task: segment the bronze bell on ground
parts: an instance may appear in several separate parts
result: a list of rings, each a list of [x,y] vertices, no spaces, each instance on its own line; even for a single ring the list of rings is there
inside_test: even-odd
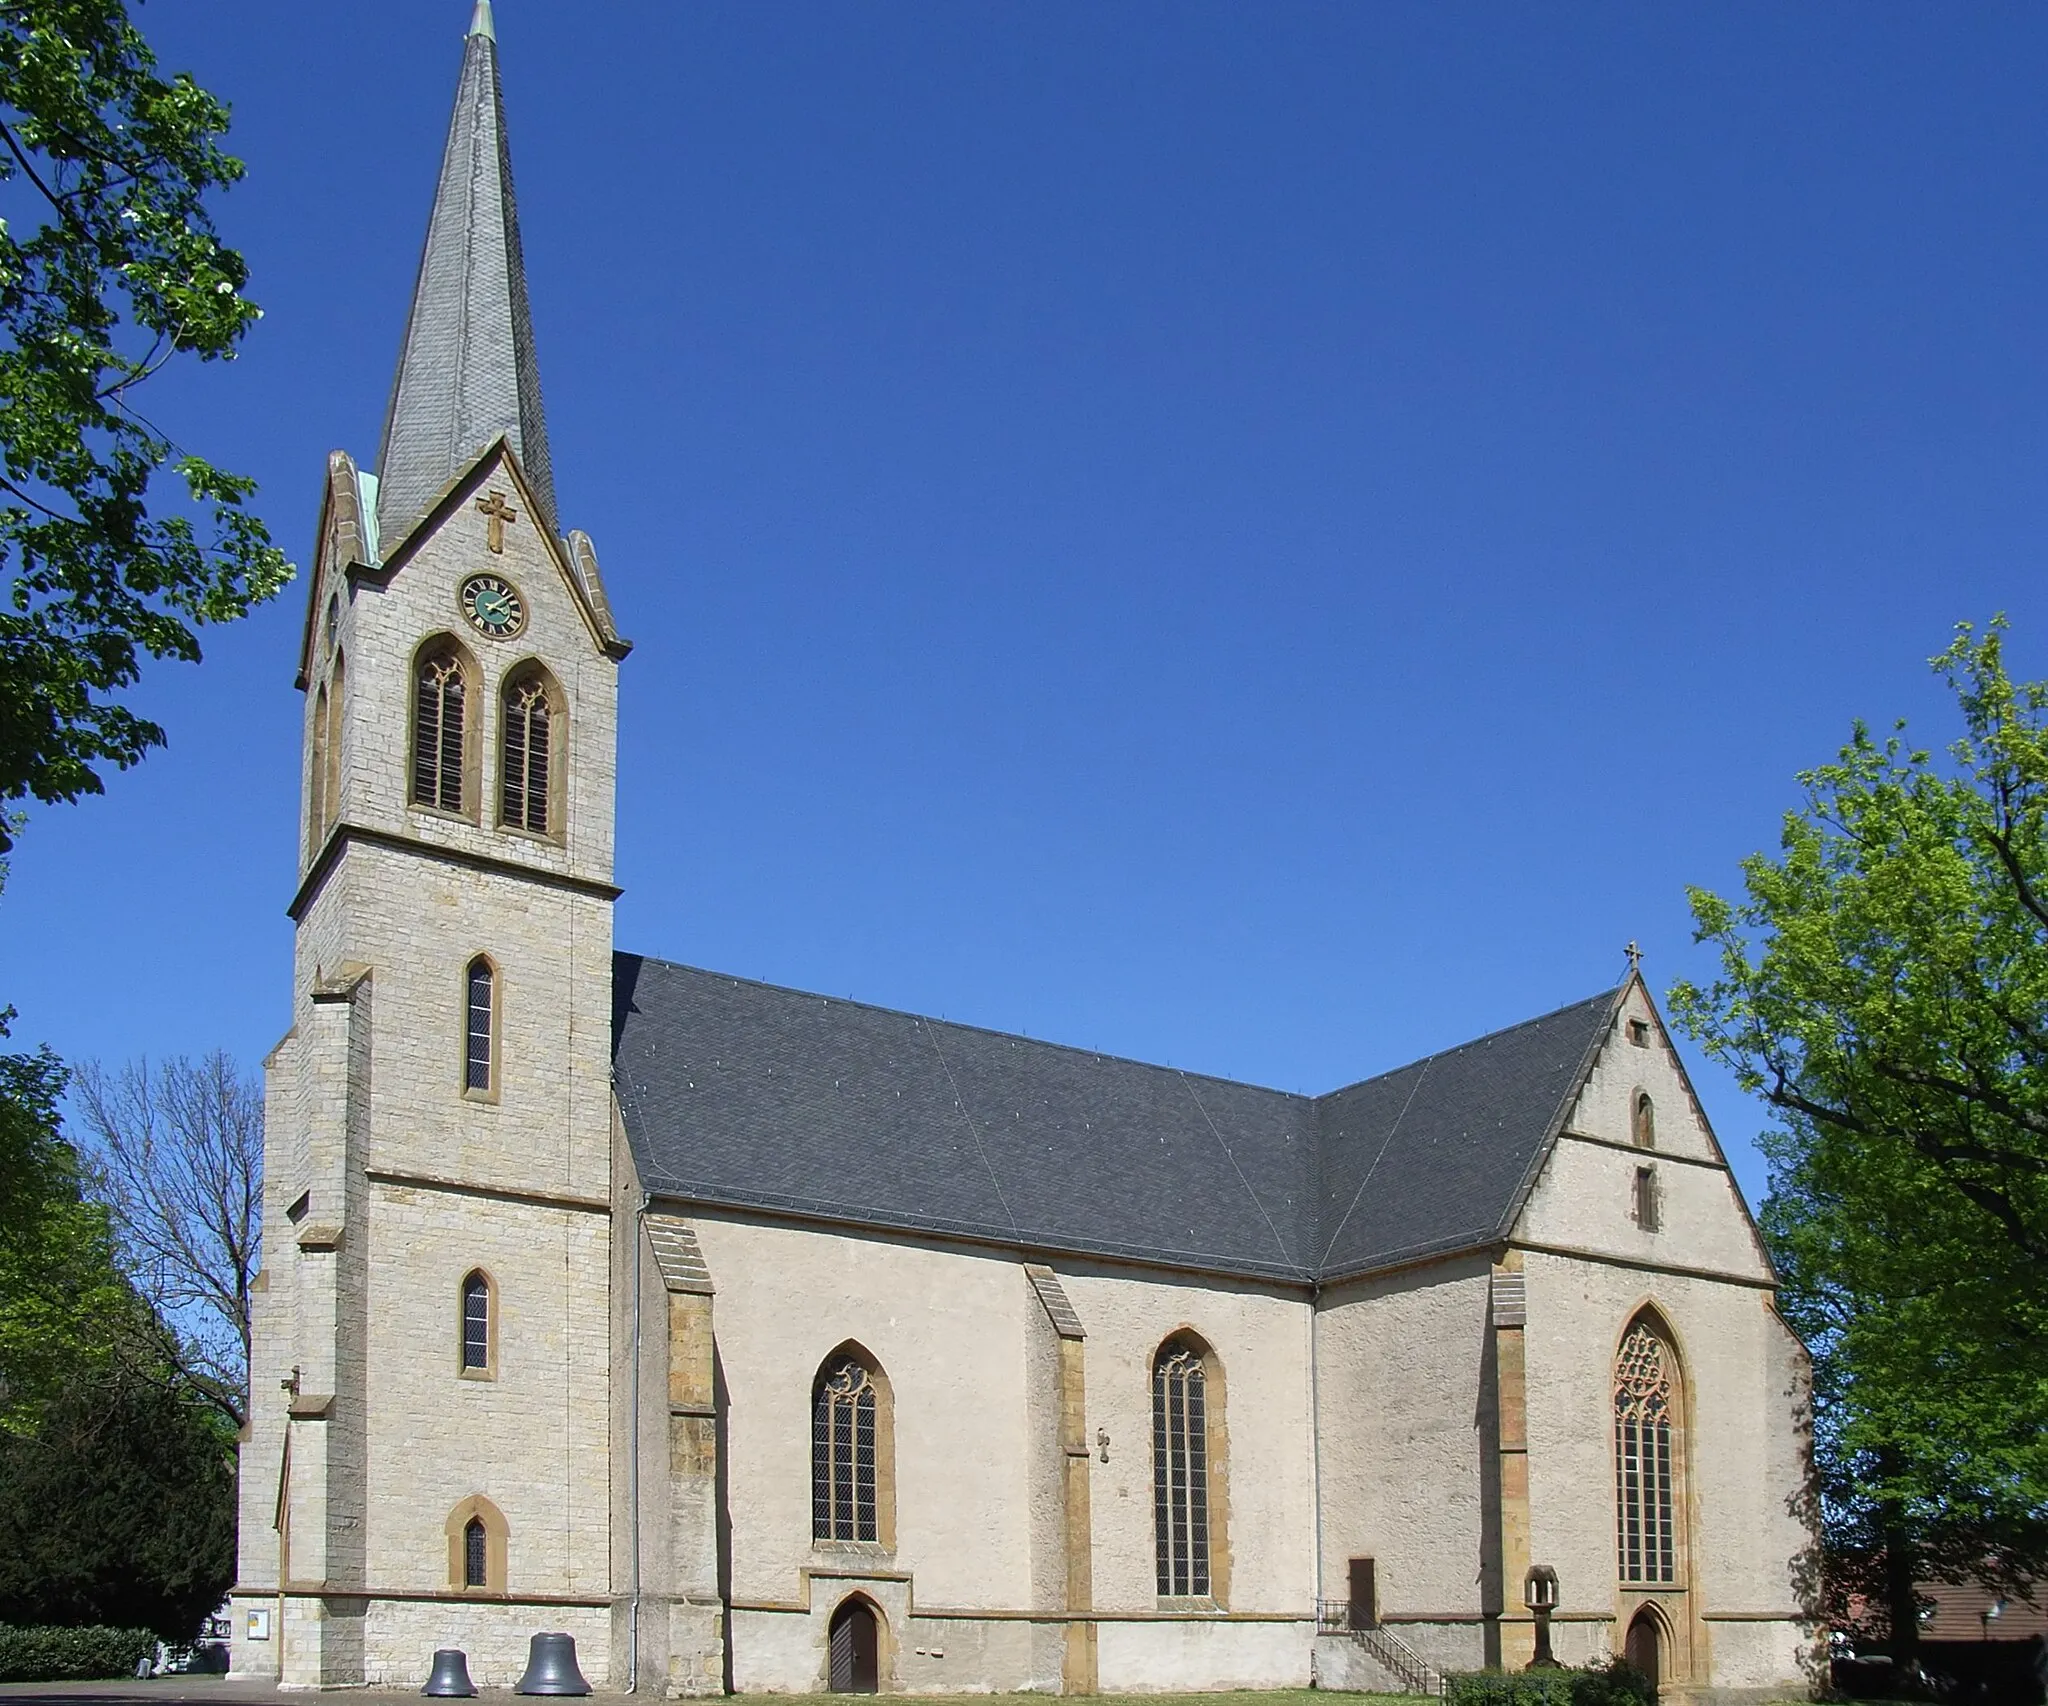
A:
[[[478,1692],[468,1673],[465,1653],[459,1649],[436,1649],[431,1672],[422,1694],[433,1697],[473,1697]]]
[[[528,1667],[516,1687],[518,1694],[549,1696],[586,1696],[592,1690],[578,1667],[573,1636],[567,1633],[535,1633],[530,1640]]]

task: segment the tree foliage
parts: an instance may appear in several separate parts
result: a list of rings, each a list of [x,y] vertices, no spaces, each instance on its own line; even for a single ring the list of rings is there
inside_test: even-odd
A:
[[[145,1300],[176,1329],[179,1366],[237,1428],[246,1418],[252,1292],[260,1255],[263,1136],[261,1091],[224,1052],[195,1061],[179,1056],[154,1067],[145,1059],[112,1074],[89,1062],[76,1073],[74,1096],[90,1134],[95,1192],[112,1210],[123,1268]]]
[[[131,766],[165,736],[116,697],[138,679],[143,658],[198,659],[197,626],[235,618],[282,586],[291,570],[247,505],[253,484],[179,448],[137,410],[137,388],[175,358],[228,359],[259,313],[243,293],[246,265],[216,234],[205,197],[241,178],[243,165],[221,149],[228,110],[188,76],[162,77],[123,0],[5,0],[0,5],[0,557],[10,581],[0,608],[0,805],[30,797],[53,803],[101,791],[100,765]],[[0,815],[0,853],[11,844],[11,825]]]
[[[1881,740],[1859,723],[1835,762],[1802,774],[1803,805],[1786,816],[1778,853],[1745,860],[1743,900],[1691,892],[1697,939],[1720,950],[1719,977],[1671,992],[1677,1021],[1778,1113],[1782,1126],[1762,1139],[1772,1178],[1762,1221],[1783,1282],[1780,1305],[1815,1355],[1817,1452],[1836,1587],[1870,1593],[1900,1650],[1914,1645],[1914,1577],[1970,1575],[2005,1581],[2048,1575],[2048,683],[2013,683],[2004,668],[2002,619],[1979,636],[1966,625],[1933,665],[1955,694],[1964,734],[1941,754],[1911,746],[1902,723]]]
[[[28,1625],[111,1625],[150,1628],[168,1642],[189,1642],[233,1580],[235,1530],[233,1438],[211,1403],[167,1370],[117,1357],[97,1370],[80,1371],[40,1411],[33,1431],[0,1436],[0,1622]]]
[[[0,1056],[0,1431],[18,1427],[78,1369],[103,1365],[108,1355],[107,1323],[133,1307],[133,1297],[115,1269],[108,1214],[85,1196],[78,1156],[62,1135],[58,1105],[67,1079],[61,1064],[46,1050]],[[5,1036],[8,1014],[0,1013],[0,1036]]]

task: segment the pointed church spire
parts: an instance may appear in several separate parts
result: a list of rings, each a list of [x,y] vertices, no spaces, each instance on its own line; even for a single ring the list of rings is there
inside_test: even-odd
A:
[[[383,432],[378,465],[377,532],[388,546],[411,527],[465,465],[502,434],[512,443],[533,488],[543,527],[557,529],[551,465],[520,242],[490,0],[476,0],[438,186]]]

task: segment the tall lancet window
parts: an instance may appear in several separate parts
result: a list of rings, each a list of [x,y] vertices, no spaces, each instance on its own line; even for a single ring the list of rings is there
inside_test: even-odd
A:
[[[550,787],[555,717],[547,684],[537,672],[528,671],[514,677],[506,686],[503,709],[501,819],[508,826],[546,835],[551,830]]]
[[[855,1356],[840,1353],[828,1361],[819,1374],[813,1402],[813,1531],[816,1541],[877,1542],[880,1538],[878,1486],[878,1435],[881,1409],[874,1373]]]
[[[1175,1341],[1162,1348],[1153,1367],[1152,1398],[1154,1503],[1157,1592],[1164,1597],[1205,1596],[1211,1594],[1208,1423],[1208,1379],[1203,1357],[1195,1347]]]
[[[317,690],[312,717],[308,775],[308,856],[318,853],[318,844],[327,822],[328,751],[329,735],[329,695],[324,682]]]
[[[470,1092],[491,1092],[495,1087],[494,1035],[495,1031],[495,973],[489,958],[478,956],[467,969],[465,1089]]]
[[[1639,1320],[1627,1331],[1617,1359],[1614,1392],[1617,1535],[1620,1580],[1633,1584],[1671,1584],[1677,1579],[1674,1425],[1677,1404],[1675,1360],[1670,1348],[1648,1323]]]
[[[421,658],[416,680],[412,799],[414,803],[452,812],[464,810],[464,773],[467,685],[461,659],[451,646],[432,649]]]

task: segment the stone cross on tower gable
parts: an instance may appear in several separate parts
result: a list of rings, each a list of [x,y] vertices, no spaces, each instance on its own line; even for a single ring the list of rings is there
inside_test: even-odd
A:
[[[503,554],[506,524],[518,521],[518,512],[507,504],[504,492],[492,490],[487,497],[476,500],[476,508],[489,519],[488,548],[495,554]]]

